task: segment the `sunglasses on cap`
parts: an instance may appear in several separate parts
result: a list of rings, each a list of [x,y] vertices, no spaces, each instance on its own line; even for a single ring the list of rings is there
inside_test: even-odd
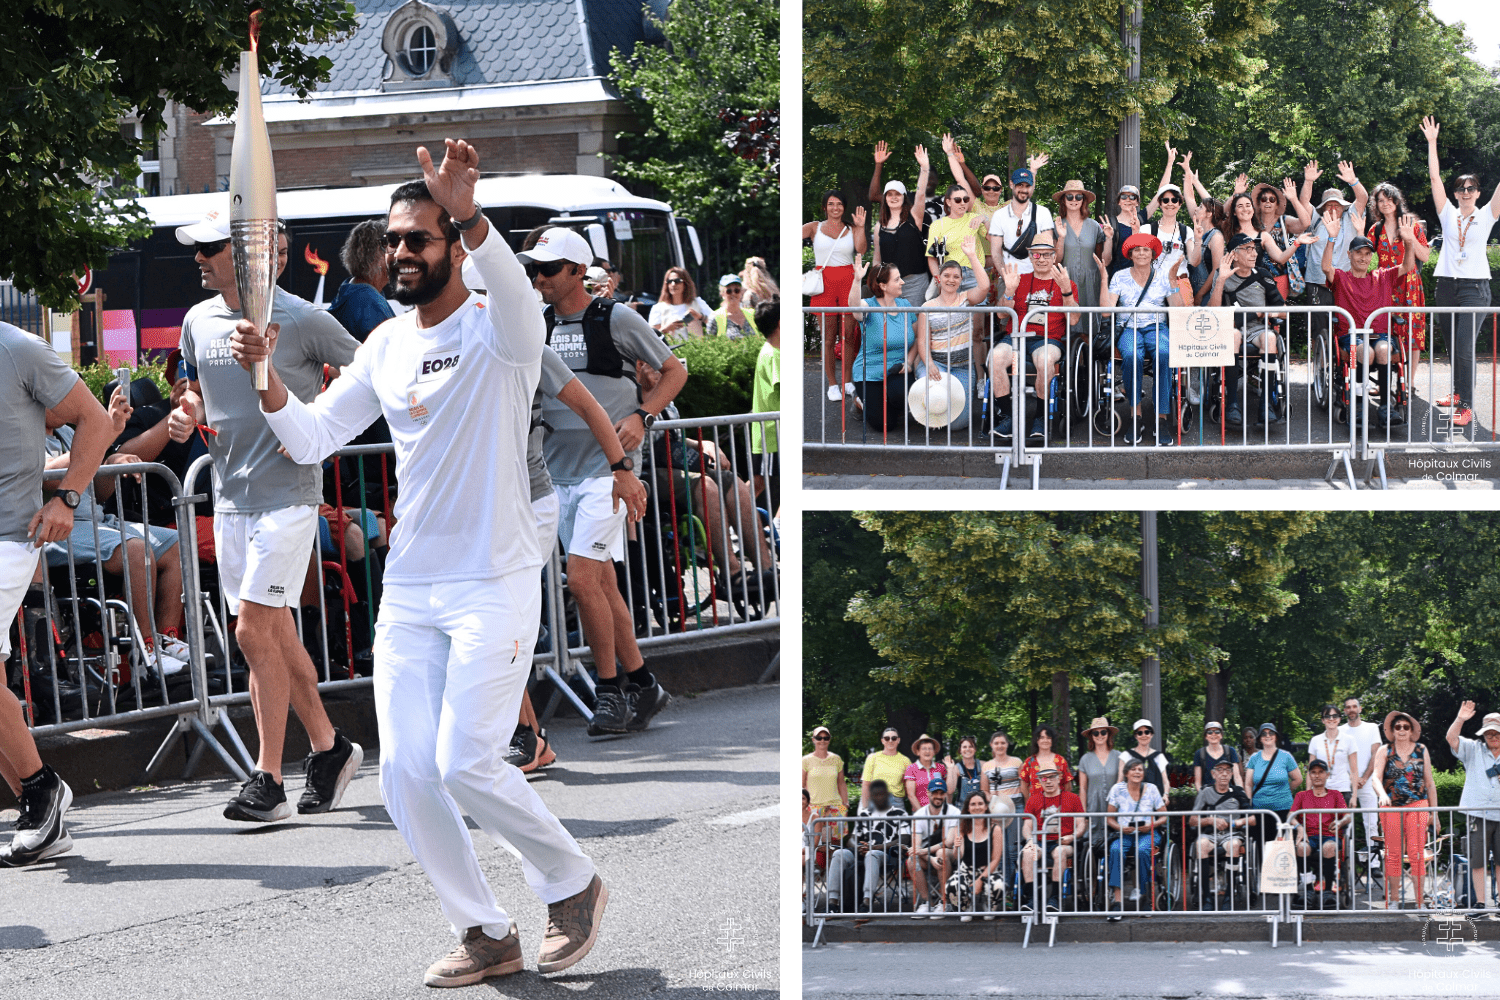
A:
[[[404,242],[409,251],[415,254],[421,254],[429,244],[447,239],[444,237],[436,236],[420,230],[414,230],[403,234],[387,230],[382,237],[382,243],[388,252],[395,252]]]
[[[982,191],[999,192],[1003,190],[1003,188],[997,185],[987,184],[982,186]]]
[[[524,266],[525,272],[529,280],[534,280],[539,276],[554,277],[561,273],[563,269],[573,262],[565,260],[557,260],[545,262],[526,262]]]
[[[195,244],[197,253],[201,254],[206,259],[210,259],[218,255],[228,246],[230,241],[227,239],[210,242],[199,242]]]

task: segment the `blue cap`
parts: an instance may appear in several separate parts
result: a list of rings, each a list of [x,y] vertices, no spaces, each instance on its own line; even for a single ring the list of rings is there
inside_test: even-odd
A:
[[[933,778],[929,781],[928,790],[929,794],[936,791],[947,792],[947,787],[945,781],[942,777],[938,776]]]
[[[1031,170],[1026,168],[1019,168],[1011,173],[1011,181],[1012,185],[1023,183],[1030,184],[1034,184],[1034,176]]]

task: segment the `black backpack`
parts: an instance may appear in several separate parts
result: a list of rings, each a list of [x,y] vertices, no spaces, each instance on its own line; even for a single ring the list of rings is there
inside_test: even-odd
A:
[[[634,377],[633,367],[628,370],[624,359],[615,345],[610,328],[610,316],[616,304],[610,299],[594,298],[581,319],[587,352],[586,373],[615,378]],[[554,307],[549,305],[543,310],[549,347],[556,320]]]

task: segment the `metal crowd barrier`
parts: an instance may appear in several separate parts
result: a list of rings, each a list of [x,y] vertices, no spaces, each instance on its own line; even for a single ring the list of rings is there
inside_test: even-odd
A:
[[[173,496],[184,599],[183,640],[191,650],[191,668],[168,678],[146,668],[145,647],[161,648],[154,615],[140,616],[117,593],[131,594],[129,560],[118,590],[99,567],[80,565],[68,545],[67,581],[43,579],[44,608],[19,610],[20,691],[29,723],[38,736],[172,716],[178,721],[148,766],[147,778],[158,772],[175,741],[190,731],[199,737],[183,777],[191,776],[205,750],[212,750],[241,781],[254,763],[224,709],[249,702],[249,675],[238,652],[226,602],[208,563],[200,560],[195,505],[209,497],[191,490],[209,470],[210,457],[200,456],[181,480],[159,462],[104,466],[99,474],[116,479],[112,513],[126,521],[119,481],[137,475],[161,475]],[[627,546],[622,588],[642,650],[699,642],[706,635],[745,633],[774,634],[779,630],[779,539],[769,499],[777,493],[779,469],[772,461],[752,470],[750,427],[779,428],[779,413],[657,422],[652,434],[681,433],[689,456],[718,453],[718,461],[691,460],[689,469],[668,449],[659,464],[647,448],[640,472],[651,500],[646,517]],[[379,575],[368,538],[364,560],[351,560],[343,530],[330,524],[334,558],[315,539],[309,565],[317,600],[295,616],[299,637],[312,655],[323,692],[370,685]],[[565,698],[587,719],[593,682],[581,664],[591,656],[579,633],[576,609],[566,590],[566,557],[555,546],[541,577],[544,595],[543,629],[534,658],[535,677],[552,681],[551,700],[539,714],[546,721]],[[345,498],[342,472],[334,476],[334,506],[354,513],[361,526],[372,512],[382,517],[386,533],[393,527],[393,444],[347,446],[336,458],[355,458],[356,496]],[[380,476],[380,511],[371,511],[365,479]],[[747,571],[737,576],[722,572],[732,557]],[[147,582],[151,607],[156,607],[155,578]],[[48,480],[60,480],[67,470],[49,471]],[[142,520],[130,526],[144,535]]]

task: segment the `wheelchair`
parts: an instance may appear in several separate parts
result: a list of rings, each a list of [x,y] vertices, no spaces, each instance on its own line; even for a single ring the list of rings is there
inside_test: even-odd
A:
[[[1325,329],[1313,330],[1311,346],[1312,390],[1314,402],[1325,411],[1332,407],[1334,421],[1341,426],[1354,423],[1353,414],[1362,396],[1370,394],[1372,404],[1387,408],[1390,426],[1405,425],[1409,417],[1408,357],[1405,337],[1393,336],[1388,339],[1391,349],[1387,390],[1390,399],[1380,398],[1375,392],[1373,373],[1360,366],[1360,370],[1353,370],[1353,354],[1339,345],[1333,331]],[[1372,428],[1384,427],[1385,419],[1372,412]],[[1372,358],[1370,367],[1379,368]]]
[[[1227,410],[1232,401],[1228,399],[1226,387],[1230,380],[1224,368],[1209,369],[1204,392],[1205,418],[1211,425],[1240,426],[1264,426],[1257,411],[1258,400],[1268,395],[1268,408],[1275,413],[1275,423],[1284,420],[1288,409],[1288,366],[1287,355],[1288,339],[1285,335],[1285,323],[1273,319],[1267,327],[1277,340],[1278,352],[1268,355],[1244,341],[1237,357],[1243,377],[1238,392],[1242,394],[1239,408],[1243,425],[1229,425],[1222,410]]]
[[[1127,398],[1125,362],[1117,346],[1121,329],[1112,324],[1106,329],[1096,330],[1091,337],[1092,359],[1085,358],[1078,380],[1090,386],[1085,415],[1092,415],[1092,427],[1096,433],[1112,440],[1130,426],[1132,416],[1129,410],[1136,402]],[[1175,383],[1169,396],[1174,433],[1187,428],[1193,419],[1203,393],[1188,371],[1179,369],[1172,372]],[[1142,378],[1138,388],[1142,411],[1138,421],[1147,440],[1151,435],[1151,416],[1154,410],[1156,371],[1156,352],[1149,352],[1144,355]]]
[[[1069,427],[1087,419],[1092,409],[1092,398],[1087,337],[1069,331],[1061,345],[1063,355],[1049,384],[1044,440],[1046,444],[1069,441]],[[1022,379],[1024,400],[1022,433],[1028,435],[1032,424],[1043,412],[1043,401],[1037,397],[1035,386],[1038,368],[1031,355],[1043,338],[1037,334],[1027,334],[1019,351],[1016,347],[1016,338],[1012,335],[1012,348],[1024,364]],[[998,402],[1008,407],[1011,403],[1010,395],[998,400],[992,395],[987,352],[985,366],[985,377],[982,381],[981,426],[991,427],[991,407]]]
[[[1163,842],[1152,847],[1153,872],[1139,873],[1135,872],[1137,861],[1134,849],[1128,844],[1123,853],[1121,871],[1121,901],[1123,910],[1169,910],[1180,897],[1181,888],[1180,883],[1175,888],[1168,884],[1172,874],[1180,865],[1180,846],[1163,831]],[[1122,836],[1118,831],[1109,830],[1103,848],[1095,855],[1093,873],[1096,885],[1094,897],[1103,902],[1100,909],[1107,912],[1113,903],[1113,889],[1108,882],[1108,863],[1112,844]],[[1132,899],[1133,891],[1139,891],[1139,898]]]
[[[1219,909],[1257,909],[1259,893],[1253,876],[1259,869],[1260,841],[1253,830],[1242,827],[1235,834],[1241,838],[1243,848],[1238,855],[1230,857],[1223,842],[1214,845],[1210,882],[1202,885],[1202,871],[1195,844],[1202,835],[1198,829],[1188,829],[1182,853],[1172,852],[1174,863],[1169,872],[1169,879],[1174,882],[1182,878],[1182,856],[1186,857],[1186,882],[1184,886],[1188,908]]]

